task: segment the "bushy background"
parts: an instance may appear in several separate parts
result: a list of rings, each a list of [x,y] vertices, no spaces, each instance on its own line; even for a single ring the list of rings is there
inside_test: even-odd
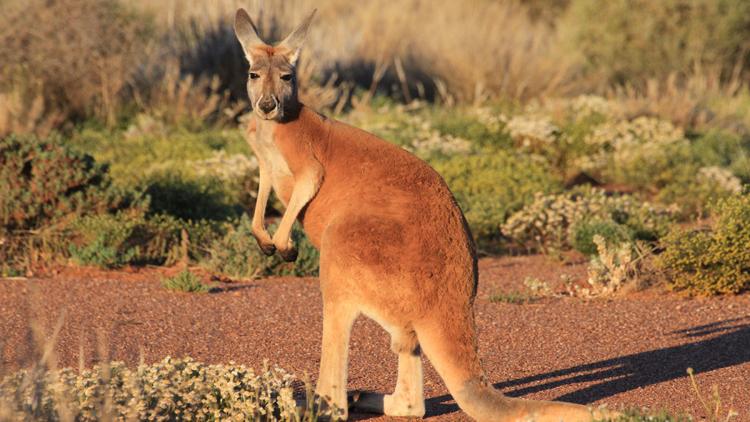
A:
[[[313,275],[317,270],[317,255],[300,231],[296,234],[302,253],[294,266],[260,255],[248,231],[257,183],[257,163],[245,143],[239,120],[248,109],[244,90],[247,66],[231,27],[235,7],[246,6],[268,40],[279,40],[312,8],[319,8],[299,73],[302,101],[331,115],[371,131],[427,160],[445,177],[465,213],[482,253],[564,253],[572,249],[597,258],[597,235],[612,244],[638,244],[664,256],[663,267],[672,286],[700,292],[735,292],[750,288],[746,256],[706,264],[687,262],[708,249],[735,256],[723,250],[727,208],[746,206],[743,194],[750,179],[750,95],[747,89],[750,6],[739,0],[610,1],[573,0],[500,2],[477,0],[473,8],[451,1],[376,0],[356,5],[344,0],[230,1],[9,0],[3,3],[0,34],[0,274],[23,275],[48,265],[67,263],[115,268],[127,265],[169,265],[188,260],[229,277],[254,277],[272,274]],[[284,209],[274,199],[268,217],[272,222]],[[686,234],[705,226],[712,234]]]

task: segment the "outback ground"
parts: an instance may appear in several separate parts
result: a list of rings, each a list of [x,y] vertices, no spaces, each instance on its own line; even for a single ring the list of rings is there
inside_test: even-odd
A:
[[[475,309],[480,335],[480,350],[489,379],[507,395],[526,398],[563,400],[614,407],[644,407],[690,413],[697,417],[706,414],[686,375],[686,368],[693,367],[704,396],[717,384],[722,400],[740,413],[740,420],[750,412],[750,295],[707,298],[689,298],[653,288],[607,300],[584,301],[577,298],[555,297],[524,304],[491,303],[488,298],[493,294],[523,289],[523,279],[534,277],[554,283],[563,273],[579,280],[585,276],[586,264],[567,264],[542,256],[487,258],[480,261],[480,283]],[[160,279],[176,269],[148,268],[118,272],[76,268],[42,278],[1,280],[0,285],[0,345],[2,374],[28,365],[35,348],[28,321],[39,321],[49,334],[58,321],[64,317],[54,351],[60,366],[92,365],[106,349],[110,358],[135,365],[142,359],[149,363],[167,356],[189,356],[208,363],[238,362],[259,368],[265,358],[301,377],[307,372],[315,381],[319,361],[322,314],[316,278],[269,278],[245,282],[222,282],[209,294],[174,293],[163,289]],[[349,389],[389,392],[395,382],[396,358],[389,350],[388,335],[371,321],[362,318],[355,324],[351,344]],[[434,420],[468,420],[453,403],[437,373],[427,363],[425,377],[428,419]],[[354,415],[357,420],[388,420],[374,415]]]

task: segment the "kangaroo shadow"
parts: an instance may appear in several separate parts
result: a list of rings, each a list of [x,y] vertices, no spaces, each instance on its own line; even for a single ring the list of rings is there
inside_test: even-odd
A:
[[[690,339],[697,339],[711,335],[712,337],[680,345],[622,356],[597,362],[510,380],[494,384],[495,388],[502,390],[508,396],[517,397],[548,390],[575,383],[596,383],[559,396],[555,400],[584,404],[600,400],[631,390],[687,376],[686,369],[691,366],[698,373],[739,365],[750,362],[750,317],[731,319],[675,331],[669,334],[677,335]],[[428,415],[438,415],[458,411],[458,407],[452,403],[450,394],[429,399],[426,402]]]

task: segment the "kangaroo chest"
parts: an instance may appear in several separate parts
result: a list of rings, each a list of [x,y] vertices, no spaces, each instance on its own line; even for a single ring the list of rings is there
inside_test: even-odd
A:
[[[257,157],[267,169],[268,174],[270,177],[273,189],[276,193],[278,198],[286,205],[290,199],[294,184],[293,174],[286,159],[281,152],[274,141],[273,130],[265,125],[258,125],[255,137],[250,136],[250,145]]]

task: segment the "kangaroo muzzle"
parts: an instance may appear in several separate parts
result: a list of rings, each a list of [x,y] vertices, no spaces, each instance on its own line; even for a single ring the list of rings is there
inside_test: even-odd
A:
[[[278,114],[279,110],[279,102],[274,96],[262,95],[256,103],[255,108],[263,118],[271,118]]]

